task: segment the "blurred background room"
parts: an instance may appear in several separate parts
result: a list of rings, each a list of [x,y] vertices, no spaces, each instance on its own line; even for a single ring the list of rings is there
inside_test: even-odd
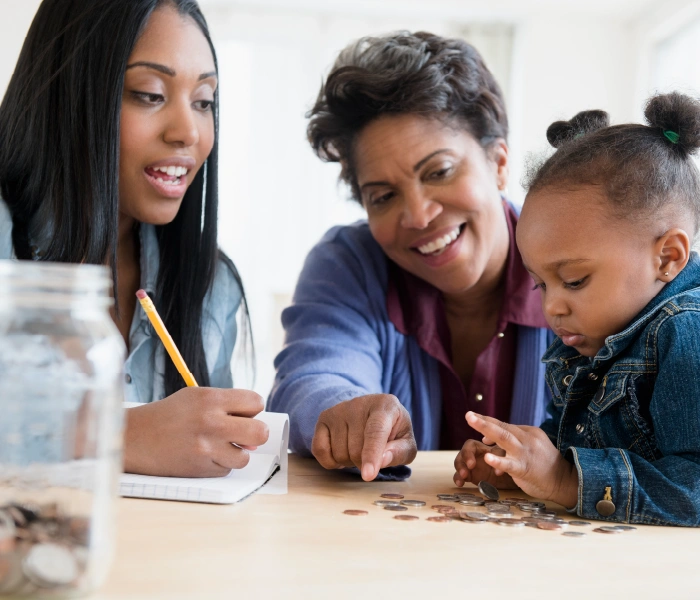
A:
[[[338,165],[321,163],[313,154],[305,138],[305,114],[314,102],[323,77],[340,49],[359,37],[401,30],[422,30],[465,39],[477,47],[504,90],[510,118],[511,177],[508,194],[513,203],[521,203],[524,195],[520,184],[528,156],[546,151],[545,129],[553,120],[569,118],[582,109],[606,109],[615,123],[641,120],[644,100],[656,91],[680,90],[697,96],[700,91],[700,0],[319,0],[200,0],[217,48],[220,70],[221,110],[220,203],[220,246],[233,258],[242,275],[250,305],[257,359],[257,376],[254,384],[239,354],[235,359],[235,386],[252,387],[266,398],[274,376],[272,361],[284,342],[279,312],[290,303],[295,283],[307,252],[329,227],[363,218],[363,209],[348,199],[348,191],[337,183]],[[0,0],[3,18],[0,22],[0,90],[4,91],[39,0]]]

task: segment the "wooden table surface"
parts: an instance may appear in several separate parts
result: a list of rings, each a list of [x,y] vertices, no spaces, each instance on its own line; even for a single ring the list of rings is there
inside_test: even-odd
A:
[[[639,526],[636,532],[608,535],[592,532],[593,527],[568,529],[589,532],[584,538],[568,538],[557,533],[530,528],[509,528],[489,523],[481,525],[427,522],[426,517],[437,515],[429,505],[439,503],[435,494],[456,491],[452,481],[454,452],[421,452],[413,464],[413,474],[407,482],[366,483],[341,472],[323,470],[314,460],[290,456],[289,493],[282,496],[254,495],[235,505],[213,505],[120,498],[117,555],[107,583],[92,597],[102,599],[255,599],[428,598],[444,597],[489,600],[496,597],[578,599],[700,598],[700,529]],[[428,506],[402,513],[420,515],[419,521],[400,521],[372,502],[385,492],[400,492],[407,498],[425,500]],[[344,509],[368,509],[368,516],[346,516]],[[519,496],[507,490],[502,496]]]

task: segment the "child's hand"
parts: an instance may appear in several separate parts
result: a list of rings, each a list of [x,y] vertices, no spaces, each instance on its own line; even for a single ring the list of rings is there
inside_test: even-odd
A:
[[[467,412],[467,421],[471,427],[484,435],[484,442],[497,444],[505,453],[504,457],[492,452],[483,453],[483,461],[497,471],[508,473],[514,482],[526,493],[534,497],[553,501],[568,508],[575,506],[578,499],[578,474],[573,465],[566,461],[544,432],[539,427],[511,425],[490,417],[481,416],[471,412]]]
[[[455,473],[453,480],[458,487],[462,487],[465,482],[477,483],[481,481],[487,481],[498,488],[505,489],[517,487],[509,475],[504,475],[503,471],[494,469],[484,461],[484,455],[491,453],[501,456],[505,456],[505,452],[497,446],[488,446],[481,442],[469,439],[465,443],[454,461]]]

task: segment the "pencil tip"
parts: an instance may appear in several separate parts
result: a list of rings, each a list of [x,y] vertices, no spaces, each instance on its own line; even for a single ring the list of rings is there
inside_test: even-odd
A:
[[[147,298],[147,294],[146,293],[143,289],[139,289],[136,293],[136,295],[140,300]]]

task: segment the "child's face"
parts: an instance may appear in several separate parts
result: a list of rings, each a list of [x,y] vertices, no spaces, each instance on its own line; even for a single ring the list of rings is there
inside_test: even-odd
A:
[[[565,344],[573,347],[585,356],[593,356],[602,348],[607,337],[622,331],[660,290],[664,283],[658,280],[658,256],[655,252],[655,237],[649,228],[615,218],[606,199],[597,186],[586,186],[575,189],[546,188],[528,196],[517,227],[517,243],[526,266],[540,290],[544,314],[550,326]]]

